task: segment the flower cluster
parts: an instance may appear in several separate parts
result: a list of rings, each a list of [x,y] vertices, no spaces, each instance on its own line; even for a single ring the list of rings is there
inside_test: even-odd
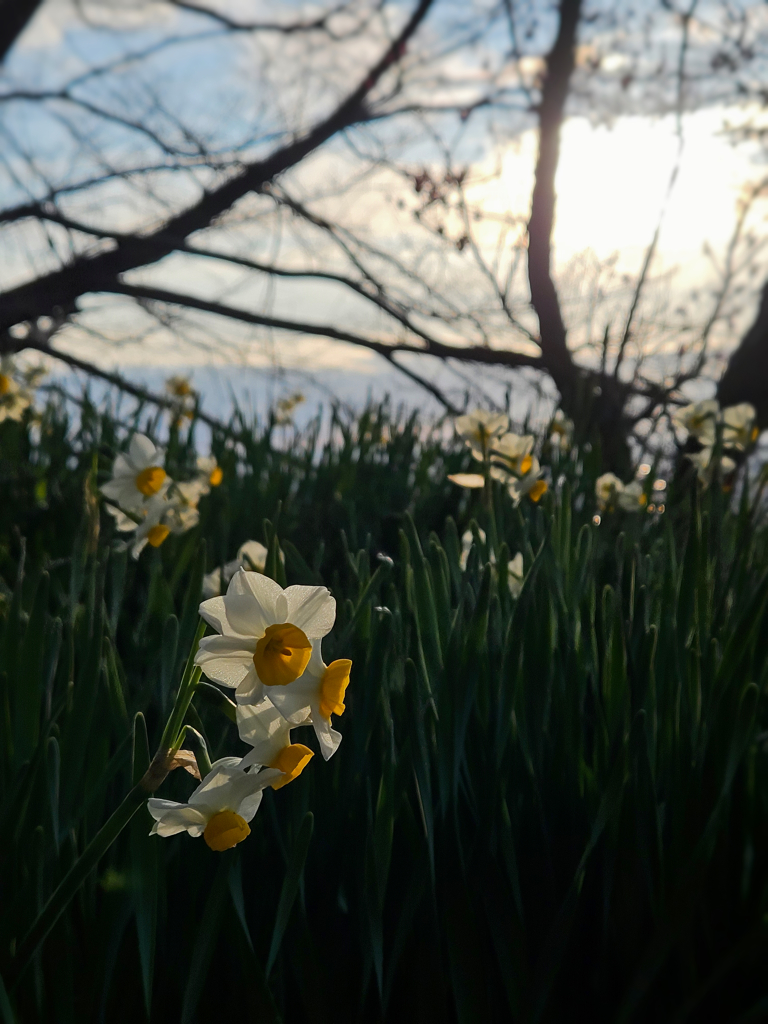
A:
[[[21,370],[10,356],[3,356],[0,360],[0,423],[6,420],[20,421],[25,411],[31,406],[33,399],[33,391],[43,371],[39,368],[34,368],[27,370]]]
[[[192,386],[188,377],[175,375],[168,378],[165,383],[165,388],[171,399],[172,403],[171,409],[174,423],[178,425],[184,419],[193,419],[199,398],[199,394]]]
[[[138,558],[145,546],[159,547],[171,533],[183,533],[195,526],[199,519],[198,504],[201,497],[220,484],[223,476],[214,456],[200,457],[197,461],[197,475],[192,481],[174,482],[164,469],[165,453],[143,434],[136,434],[132,437],[127,454],[118,454],[113,465],[111,479],[100,488],[102,493],[112,504],[106,504],[107,511],[115,518],[118,531],[133,534],[129,546],[134,558]]]
[[[718,470],[726,479],[736,472],[737,464],[734,455],[746,452],[757,441],[760,432],[756,422],[756,411],[750,403],[741,403],[721,410],[715,398],[686,405],[676,412],[672,419],[673,425],[684,433],[685,438],[692,438],[702,446],[698,452],[685,453],[696,469],[700,482],[705,486],[709,486]],[[720,435],[722,451],[717,449],[718,431]]]
[[[332,727],[332,715],[342,716],[352,661],[343,659],[324,664],[320,644],[335,622],[335,600],[324,586],[291,586],[285,589],[261,573],[240,568],[233,575],[225,595],[210,598],[200,604],[200,614],[217,632],[201,640],[194,662],[212,682],[235,690],[239,738],[251,748],[244,756],[218,759],[186,804],[153,798],[147,803],[156,823],[151,832],[167,836],[186,830],[191,836],[202,836],[213,850],[230,849],[250,833],[248,824],[258,809],[264,787],[281,788],[298,777],[314,755],[307,745],[292,741],[291,732],[295,727],[312,726],[323,756],[327,761],[338,748],[342,735]]]
[[[277,401],[274,412],[274,421],[276,426],[286,426],[292,423],[294,410],[305,401],[305,396],[300,392],[295,392],[287,396],[282,398]]]
[[[521,593],[524,580],[523,554],[519,552],[507,562],[506,574],[509,591],[513,599],[517,599]],[[461,541],[460,567],[462,571],[466,571],[471,550],[475,539],[472,530],[467,529],[462,536]],[[481,543],[486,544],[486,535],[484,530],[478,528],[477,533]],[[495,569],[496,559],[495,554],[492,549],[489,553],[489,559],[491,566]]]
[[[551,448],[561,452],[565,452],[569,450],[573,444],[574,426],[573,421],[566,417],[562,410],[558,409],[555,413],[549,427],[549,441]]]
[[[485,474],[454,474],[447,477],[453,482],[465,488],[483,488],[489,476],[505,485],[515,505],[525,496],[537,503],[549,487],[542,477],[542,470],[537,458],[533,453],[534,439],[532,435],[519,435],[509,431],[509,420],[506,414],[495,414],[480,409],[471,413],[458,417],[455,424],[457,432],[465,441],[475,459],[484,464]]]
[[[648,500],[642,482],[637,479],[625,485],[614,473],[608,472],[598,478],[595,485],[595,492],[599,509],[603,512],[610,512],[619,509],[630,512],[641,511],[647,506]]]

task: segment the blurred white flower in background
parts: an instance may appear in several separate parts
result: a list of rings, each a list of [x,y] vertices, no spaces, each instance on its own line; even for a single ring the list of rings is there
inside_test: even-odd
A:
[[[510,593],[513,599],[517,599],[521,593],[524,581],[524,574],[523,555],[519,551],[507,564],[507,581]]]
[[[502,434],[508,429],[509,419],[506,414],[489,412],[481,409],[459,416],[455,421],[455,428],[457,432],[465,441],[475,458],[481,461],[486,457],[491,441]]]
[[[135,434],[131,440],[127,454],[118,454],[113,465],[112,478],[100,488],[102,493],[124,510],[131,511],[141,508],[145,500],[168,489],[171,482],[164,469],[165,452],[157,447],[149,438],[141,434]]]
[[[672,417],[672,422],[674,426],[684,431],[686,435],[694,438],[704,445],[710,445],[714,444],[716,433],[716,424],[719,413],[719,406],[715,398],[690,404],[678,410]]]
[[[265,569],[268,552],[266,547],[258,541],[251,540],[245,542],[238,550],[236,558],[215,569],[203,577],[203,585],[202,592],[205,599],[221,595],[222,586],[227,586],[238,569],[243,568],[263,573]],[[280,558],[284,564],[285,556],[281,549]]]
[[[723,432],[722,437],[724,447],[733,447],[743,452],[756,441],[759,435],[759,429],[756,425],[756,410],[750,403],[741,403],[737,405],[725,408],[722,413]]]
[[[472,529],[467,529],[462,536],[461,542],[460,569],[465,572],[467,566],[469,555],[474,542],[474,535]],[[486,535],[484,530],[478,528],[477,532],[480,540],[484,545],[486,541]],[[495,556],[491,552],[491,559],[495,561]]]
[[[3,356],[0,360],[0,422],[7,420],[20,421],[24,413],[32,404],[32,393],[24,376],[10,356]]]

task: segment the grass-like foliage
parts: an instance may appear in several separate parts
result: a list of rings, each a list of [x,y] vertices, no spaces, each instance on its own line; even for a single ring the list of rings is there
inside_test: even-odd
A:
[[[417,1022],[671,1021],[759,1021],[768,1016],[768,706],[768,528],[753,493],[735,498],[682,472],[668,488],[664,515],[610,511],[594,524],[597,455],[539,454],[551,481],[546,495],[514,505],[502,487],[463,492],[446,475],[478,467],[448,435],[374,407],[357,420],[335,416],[329,437],[235,422],[212,445],[225,479],[201,504],[200,525],[133,560],[123,551],[97,492],[128,435],[115,417],[85,403],[75,424],[54,400],[33,429],[27,421],[0,423],[0,1021],[94,1021]],[[290,786],[266,794],[247,841],[222,854],[187,836],[149,837],[151,818],[143,806],[87,877],[27,966],[18,961],[25,937],[51,894],[150,761],[197,629],[202,576],[254,537],[269,547],[265,571],[281,583],[326,584],[339,608],[324,656],[353,659],[340,752],[326,765],[317,758]],[[186,718],[206,739],[211,758],[242,749],[223,690],[201,683]],[[194,425],[171,433],[167,462],[181,470],[194,464]],[[185,801],[195,783],[182,769],[170,773],[157,795]],[[509,558],[523,553],[524,585],[515,598],[506,580]],[[469,527],[476,539],[462,569],[460,536]]]

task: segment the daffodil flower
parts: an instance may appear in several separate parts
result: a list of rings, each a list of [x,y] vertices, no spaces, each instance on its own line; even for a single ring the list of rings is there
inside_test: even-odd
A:
[[[473,456],[482,462],[487,456],[488,449],[493,439],[503,434],[508,428],[509,420],[507,414],[490,412],[480,409],[458,417],[455,422],[456,431],[465,441],[472,451]]]
[[[181,534],[196,525],[199,515],[196,509],[187,508],[173,501],[167,500],[164,494],[157,494],[148,499],[141,511],[142,519],[136,526],[136,531],[130,545],[132,557],[136,560],[147,545],[157,548],[161,546],[170,534]]]
[[[210,771],[191,795],[187,804],[153,797],[148,800],[148,809],[155,821],[150,833],[166,837],[185,831],[195,838],[203,836],[210,849],[219,852],[232,848],[247,837],[250,833],[249,823],[256,813],[261,802],[263,789],[281,777],[281,771],[269,769],[260,772],[246,771],[241,767],[241,758],[225,757],[215,762]]]
[[[716,424],[719,413],[719,406],[715,398],[690,404],[680,409],[673,415],[672,420],[673,425],[685,431],[687,436],[691,436],[707,447],[714,444],[716,435]]]
[[[241,568],[248,569],[263,573],[265,569],[268,550],[264,545],[256,540],[247,541],[239,548],[235,559],[203,576],[202,592],[205,599],[220,595],[222,583],[228,585],[235,573]],[[284,554],[280,550],[280,558],[284,562],[285,558]]]
[[[303,675],[290,685],[271,687],[268,693],[269,700],[290,725],[312,724],[324,758],[328,760],[338,748],[342,738],[340,733],[332,727],[332,715],[341,716],[345,710],[344,697],[349,682],[352,663],[349,659],[339,659],[326,666],[322,658],[320,641],[313,643],[310,660]]]
[[[737,465],[735,461],[728,456],[722,455],[719,460],[714,458],[714,450],[712,446],[707,446],[697,453],[688,453],[687,457],[695,467],[699,481],[705,488],[710,486],[718,469],[726,477],[735,472]]]
[[[625,485],[615,474],[608,472],[597,479],[595,489],[599,510],[604,511],[613,511],[617,508],[630,512],[641,511],[647,506],[647,498],[642,482],[637,480]]]
[[[574,425],[573,421],[566,417],[562,410],[558,409],[555,413],[549,428],[550,443],[562,451],[566,451],[572,444],[574,429]]]
[[[169,377],[165,383],[166,390],[174,400],[173,410],[176,414],[177,424],[181,417],[192,419],[198,394],[191,384],[189,378],[179,375]]]
[[[24,412],[31,405],[32,397],[28,389],[20,386],[16,378],[18,371],[10,356],[4,356],[0,361],[0,423],[7,419],[17,422],[21,420]]]
[[[618,496],[623,490],[624,484],[614,473],[608,472],[601,475],[596,481],[595,490],[598,506],[601,511],[611,511],[616,505],[618,500]]]
[[[549,488],[546,481],[541,478],[542,472],[538,459],[534,456],[528,455],[521,460],[521,468],[523,475],[518,479],[514,477],[507,482],[508,492],[516,505],[525,495],[536,504]]]
[[[173,482],[173,490],[176,496],[180,499],[180,503],[189,508],[196,508],[201,497],[208,493],[210,489],[207,485],[204,480],[196,479],[191,481]]]
[[[490,454],[491,458],[491,476],[503,483],[507,483],[510,475],[521,479],[529,474],[533,466],[534,458],[531,454],[534,443],[533,435],[519,435],[509,432],[492,443]]]
[[[160,547],[171,533],[180,534],[195,526],[200,518],[197,509],[190,508],[176,500],[168,500],[162,492],[148,499],[141,508],[129,515],[120,508],[105,503],[106,511],[115,518],[117,530],[121,532],[135,531],[134,536],[128,543],[133,557],[137,559],[148,544],[153,547]]]
[[[513,599],[517,599],[521,593],[524,581],[524,574],[523,555],[519,551],[507,564],[507,581],[510,594]]]
[[[187,399],[196,397],[196,392],[192,387],[189,378],[179,375],[168,377],[165,383],[166,390],[175,398]]]
[[[210,679],[222,685],[235,688],[238,702],[259,703],[265,695],[264,687],[284,686],[297,680],[307,667],[312,651],[311,639],[319,639],[330,631],[335,619],[335,601],[326,587],[292,586],[284,590],[275,582],[260,573],[240,569],[232,578],[225,596],[211,598],[200,605],[200,614],[220,635],[201,639],[195,661]]]
[[[104,495],[123,509],[130,512],[140,508],[147,499],[163,493],[167,490],[171,482],[164,469],[164,451],[156,447],[149,438],[141,434],[135,434],[131,440],[127,454],[118,454],[113,465],[112,479],[102,486],[101,490]]]
[[[253,749],[241,760],[241,768],[256,766],[277,769],[282,775],[271,783],[273,789],[279,789],[299,776],[313,756],[313,751],[303,744],[291,742],[290,735],[291,726],[270,701],[266,699],[258,705],[237,705],[237,722],[240,738]]]
[[[722,414],[723,431],[722,435],[723,445],[743,451],[750,447],[757,439],[759,435],[759,429],[756,424],[756,409],[749,403],[740,403],[740,404],[723,409]]]
[[[204,480],[209,489],[220,485],[223,479],[223,472],[214,455],[198,457],[196,463],[200,479]]]
[[[617,501],[619,506],[622,510],[632,512],[637,511],[641,511],[647,506],[647,496],[644,491],[642,483],[636,480],[626,485],[624,485],[617,495]]]

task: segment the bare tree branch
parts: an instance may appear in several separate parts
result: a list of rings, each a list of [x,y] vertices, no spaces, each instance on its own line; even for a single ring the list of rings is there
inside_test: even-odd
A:
[[[377,82],[403,55],[409,39],[417,29],[432,6],[433,0],[420,0],[404,27],[376,64],[372,66],[362,81],[332,113],[308,132],[266,158],[249,164],[218,187],[203,194],[199,201],[171,219],[155,232],[123,241],[110,251],[77,259],[62,269],[0,295],[0,331],[58,309],[66,313],[72,310],[76,299],[87,291],[102,288],[128,270],[153,262],[173,251],[173,247],[158,241],[160,236],[185,237],[210,225],[215,219],[250,191],[261,191],[265,184],[295,165],[340,131],[366,118],[365,100]]]
[[[12,352],[26,350],[37,351],[62,362],[74,369],[81,370],[91,377],[98,378],[144,402],[148,402],[158,407],[173,410],[178,410],[178,400],[160,394],[136,384],[119,374],[102,369],[95,364],[77,357],[63,350],[53,348],[48,341],[31,334],[14,345],[11,339],[6,338],[0,351]],[[229,429],[225,424],[198,408],[194,415],[213,429],[227,433]]]
[[[408,353],[433,356],[445,360],[455,359],[459,361],[516,368],[521,367],[544,369],[545,365],[540,357],[503,349],[493,349],[483,346],[453,346],[434,341],[420,346],[396,341],[389,342],[373,339],[328,325],[320,325],[271,317],[230,306],[225,304],[150,286],[132,285],[120,281],[113,283],[105,283],[101,291],[125,295],[138,300],[174,304],[251,324],[289,332],[328,338],[371,350],[391,362],[396,353]]]

